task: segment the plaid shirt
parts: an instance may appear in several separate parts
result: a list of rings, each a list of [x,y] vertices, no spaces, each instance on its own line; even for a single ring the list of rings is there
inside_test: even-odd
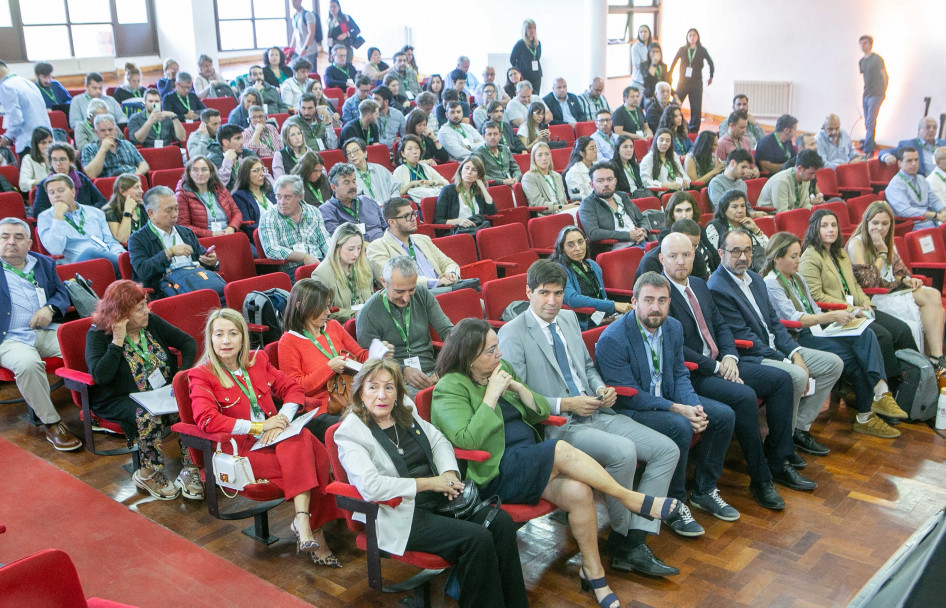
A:
[[[243,131],[243,135],[244,147],[255,153],[258,158],[270,158],[274,156],[275,152],[283,147],[282,141],[280,135],[275,126],[268,123],[264,125],[264,130],[260,137],[258,144],[254,145],[252,140],[256,128],[252,125]]]
[[[329,236],[322,217],[317,208],[301,202],[302,214],[298,225],[289,218],[280,214],[275,206],[264,212],[259,221],[259,236],[265,256],[270,259],[284,259],[294,251],[293,247],[298,244],[304,245],[306,254],[314,255],[321,261],[326,254]],[[282,270],[289,270],[302,265],[301,262],[287,262]]]
[[[103,165],[103,169],[99,177],[115,177],[125,173],[135,173],[139,164],[145,161],[136,148],[126,140],[116,139],[116,150],[107,152]],[[100,142],[95,142],[85,146],[82,151],[81,158],[83,166],[87,166],[95,157],[98,153],[100,148]]]

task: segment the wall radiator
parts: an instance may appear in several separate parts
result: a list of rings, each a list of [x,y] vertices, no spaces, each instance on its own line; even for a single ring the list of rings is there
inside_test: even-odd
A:
[[[768,117],[777,117],[791,112],[792,104],[792,82],[758,81],[734,81],[734,95],[743,94],[748,95],[750,112],[755,116]]]

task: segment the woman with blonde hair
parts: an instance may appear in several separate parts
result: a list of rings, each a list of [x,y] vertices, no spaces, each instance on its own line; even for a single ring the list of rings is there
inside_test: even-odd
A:
[[[355,317],[367,301],[380,286],[380,272],[366,259],[364,235],[355,223],[347,222],[338,226],[329,241],[326,256],[312,274],[312,278],[319,280],[331,290],[333,301],[338,310],[330,314],[328,318],[342,323]]]
[[[124,83],[117,88],[112,96],[119,104],[123,104],[129,100],[138,100],[142,105],[145,89],[141,84],[141,71],[135,64],[130,62],[125,64]]]
[[[117,177],[113,185],[112,195],[107,204],[101,209],[104,213],[110,230],[115,239],[125,246],[131,234],[144,226],[148,223],[148,216],[142,202],[144,193],[140,177],[133,174],[126,173]]]
[[[537,142],[532,148],[530,155],[530,169],[524,173],[521,180],[523,191],[530,207],[544,208],[542,215],[565,212],[576,215],[579,204],[568,202],[563,178],[560,174],[554,171],[551,150],[546,142]]]
[[[290,528],[297,540],[297,552],[308,553],[317,565],[340,568],[341,564],[327,546],[320,526],[340,516],[333,497],[324,492],[329,480],[330,465],[326,448],[307,430],[278,442],[278,438],[305,402],[305,393],[298,384],[273,366],[263,352],[249,350],[249,332],[241,313],[227,307],[210,312],[205,329],[204,352],[197,366],[188,372],[189,388],[195,422],[203,432],[233,434],[239,454],[249,459],[255,478],[268,480],[282,490],[286,498],[292,500],[296,512]],[[277,412],[273,398],[281,400],[283,404]],[[250,450],[257,442],[267,447]]]
[[[509,61],[511,66],[515,68],[520,72],[522,79],[527,80],[533,85],[533,90],[538,94],[541,85],[542,73],[540,62],[542,54],[542,47],[536,35],[536,22],[530,18],[523,21],[521,39],[517,41],[512,50]]]
[[[485,225],[486,220],[485,216],[496,215],[497,211],[485,183],[485,169],[481,160],[475,156],[471,156],[461,162],[454,176],[453,182],[443,188],[436,202],[434,223],[454,225],[457,230],[471,231],[477,226]]]
[[[891,293],[872,296],[872,302],[878,309],[903,319],[910,327],[919,349],[923,353],[924,337],[929,358],[938,371],[946,368],[946,357],[943,353],[943,335],[946,318],[939,293],[933,288],[924,286],[922,280],[912,276],[896,250],[893,231],[894,212],[888,203],[879,199],[868,206],[858,226],[846,245],[857,281],[862,288],[887,288]],[[912,294],[912,298],[905,298],[907,293]]]

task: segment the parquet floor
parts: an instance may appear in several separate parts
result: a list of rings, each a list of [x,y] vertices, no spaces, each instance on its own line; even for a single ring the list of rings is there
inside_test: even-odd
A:
[[[648,541],[655,554],[683,571],[677,578],[653,579],[608,570],[609,582],[626,606],[691,608],[788,607],[802,608],[844,606],[922,522],[946,504],[946,441],[925,424],[900,424],[902,436],[892,442],[850,433],[851,411],[839,405],[821,414],[813,429],[817,438],[832,448],[832,454],[824,458],[809,457],[806,473],[821,485],[811,494],[779,488],[788,505],[784,513],[772,513],[757,506],[747,492],[748,478],[734,443],[720,485],[721,494],[743,514],[740,522],[728,523],[697,514],[708,533],[699,539],[684,539],[666,531]],[[284,540],[267,548],[239,533],[248,522],[225,522],[209,517],[204,503],[181,500],[157,502],[136,490],[121,465],[131,460],[126,457],[98,457],[86,451],[65,454],[54,451],[41,432],[20,421],[25,405],[0,405],[0,436],[38,455],[133,510],[260,577],[320,607],[396,606],[400,597],[377,593],[367,587],[363,554],[353,545],[353,537],[340,521],[327,526],[328,542],[345,565],[341,570],[318,569],[295,554],[288,529],[292,508],[286,503],[271,512],[271,527]],[[578,591],[578,549],[564,526],[545,517],[523,527],[519,534],[520,553],[533,607],[594,606],[591,597]],[[78,434],[78,414],[62,388],[53,395],[66,423]],[[384,569],[388,581],[409,575],[413,570],[385,560]],[[434,581],[434,606],[456,605],[442,597],[440,581]],[[0,400],[17,396],[14,384],[0,386]],[[178,443],[170,438],[165,452],[176,457]],[[117,445],[117,440],[97,434],[102,446]],[[606,537],[606,516],[602,513],[602,539]],[[180,463],[171,457],[172,470]],[[60,497],[66,509],[68,496]]]

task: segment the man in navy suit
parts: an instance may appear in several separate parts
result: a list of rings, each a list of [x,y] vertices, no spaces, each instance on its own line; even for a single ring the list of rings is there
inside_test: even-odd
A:
[[[550,110],[553,116],[551,124],[555,125],[560,124],[573,124],[590,119],[585,117],[581,103],[578,97],[574,94],[567,91],[567,85],[564,78],[556,78],[553,83],[553,91],[547,94],[542,100]]]
[[[752,261],[752,241],[750,235],[742,229],[728,231],[720,240],[721,264],[713,274],[707,284],[722,315],[736,339],[752,342],[752,347],[742,350],[741,360],[776,367],[792,375],[794,406],[794,424],[793,441],[798,449],[816,455],[829,454],[828,448],[814,440],[809,431],[811,424],[817,416],[843,370],[843,361],[835,354],[799,346],[780,323],[778,315],[768,298],[767,289],[761,276],[748,269]],[[814,382],[814,391],[810,392],[809,378]]]
[[[794,489],[812,490],[818,485],[799,475],[788,459],[796,458],[792,442],[793,406],[791,377],[787,372],[740,360],[730,330],[716,307],[706,283],[698,277],[690,276],[694,258],[692,242],[683,234],[671,233],[662,241],[660,257],[665,276],[672,281],[670,315],[682,323],[684,339],[684,359],[699,366],[691,374],[691,382],[698,395],[715,399],[730,406],[735,412],[735,434],[748,466],[751,493],[758,503],[767,509],[780,510],[784,508],[784,502],[775,490],[772,479]],[[763,445],[759,428],[758,397],[764,398],[769,433]],[[704,506],[696,503],[690,502],[712,512],[712,505]]]
[[[633,397],[619,397],[613,409],[665,435],[676,443],[681,452],[667,495],[686,502],[685,476],[687,460],[693,433],[702,433],[701,439],[693,448],[696,465],[693,500],[701,504],[714,502],[714,513],[730,521],[738,520],[740,514],[718,495],[717,484],[733,431],[735,415],[731,408],[714,400],[698,396],[693,389],[683,356],[683,331],[679,320],[668,318],[671,286],[666,278],[652,271],[642,275],[634,284],[634,313],[625,314],[603,332],[596,346],[596,359],[603,381],[609,386],[634,388],[639,392]],[[681,536],[699,536],[705,532],[684,504],[680,515],[664,522]]]
[[[924,177],[929,175],[936,167],[934,154],[937,147],[946,146],[946,140],[936,138],[938,123],[933,117],[924,117],[919,121],[917,137],[900,141],[895,149],[885,151],[879,155],[880,160],[888,165],[895,165],[902,156],[903,148],[912,147],[919,152],[919,168],[917,172]]]
[[[82,442],[68,431],[51,401],[49,384],[43,358],[61,356],[60,349],[53,321],[60,321],[70,304],[67,290],[57,274],[55,264],[50,258],[31,252],[30,228],[25,222],[16,218],[8,217],[0,220],[0,258],[2,269],[0,275],[0,365],[12,371],[22,397],[44,425],[47,439],[58,451],[72,451],[82,447]]]

